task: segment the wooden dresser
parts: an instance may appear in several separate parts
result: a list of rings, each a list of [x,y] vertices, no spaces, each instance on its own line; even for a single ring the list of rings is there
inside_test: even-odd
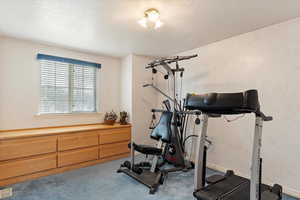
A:
[[[131,125],[115,125],[111,126],[100,124],[94,124],[92,125],[86,125],[66,127],[46,128],[9,131],[0,131],[0,186],[4,186],[53,174],[60,173],[70,170],[84,167],[128,156],[129,154],[128,144],[131,137]]]

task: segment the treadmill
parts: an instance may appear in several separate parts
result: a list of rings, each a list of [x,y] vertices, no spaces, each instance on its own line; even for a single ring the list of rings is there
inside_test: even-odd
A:
[[[272,186],[262,184],[262,165],[261,150],[262,130],[263,122],[272,120],[272,117],[266,116],[261,112],[259,103],[257,90],[248,90],[248,91],[237,93],[211,93],[202,95],[188,94],[186,100],[186,108],[189,110],[199,110],[203,115],[201,135],[197,140],[197,148],[195,165],[195,175],[194,179],[195,183],[194,197],[200,200],[282,200],[282,188],[280,185],[276,184]],[[205,144],[205,139],[207,135],[208,117],[219,117],[223,115],[249,114],[254,113],[256,118],[255,125],[255,132],[254,136],[252,157],[251,176],[250,180],[246,178],[236,175],[231,170],[227,171],[225,175],[214,175],[206,179],[205,176],[207,154]]]

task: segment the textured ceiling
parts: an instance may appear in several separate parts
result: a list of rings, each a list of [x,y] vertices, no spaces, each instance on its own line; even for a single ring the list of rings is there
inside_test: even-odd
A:
[[[172,0],[0,0],[0,33],[5,35],[73,48],[79,50],[114,56],[123,56],[130,53],[149,55],[169,55],[190,49],[229,37],[254,30],[259,28],[291,19],[300,16],[300,0],[294,0]],[[161,18],[165,25],[160,29],[155,31],[142,28],[136,23],[143,15],[144,10],[152,7],[157,8],[161,14]]]

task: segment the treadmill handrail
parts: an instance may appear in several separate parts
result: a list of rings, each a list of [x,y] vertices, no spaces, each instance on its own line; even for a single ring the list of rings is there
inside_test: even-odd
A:
[[[271,116],[266,116],[263,112],[259,111],[256,115],[261,117],[263,120],[264,121],[272,121],[273,119],[273,117]]]

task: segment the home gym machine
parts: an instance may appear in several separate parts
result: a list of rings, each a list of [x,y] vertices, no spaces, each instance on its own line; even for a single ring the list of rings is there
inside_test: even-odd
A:
[[[157,87],[153,83],[144,85],[144,87],[151,87],[168,99],[163,102],[165,108],[164,110],[156,109],[152,109],[153,119],[150,129],[152,129],[150,137],[158,142],[156,147],[136,144],[132,141],[129,146],[131,149],[131,161],[125,161],[117,172],[120,173],[124,173],[150,188],[149,194],[152,194],[156,192],[160,184],[162,184],[166,175],[171,172],[180,171],[187,171],[195,166],[193,163],[185,159],[185,151],[184,144],[186,140],[186,127],[189,115],[194,114],[191,112],[185,112],[183,99],[182,101],[177,93],[177,77],[183,78],[184,68],[180,68],[178,62],[196,57],[198,55],[193,55],[191,56],[178,56],[170,58],[162,58],[149,63],[146,69],[152,69],[152,76],[158,72],[158,67],[162,67],[165,71],[164,75],[164,79],[171,81],[173,85],[171,95],[167,94]],[[153,158],[152,163],[146,162],[135,163],[135,151],[147,156],[152,154]],[[156,113],[161,113],[159,122],[155,125],[154,121]],[[175,167],[167,169],[166,168],[162,169],[162,165],[167,162]],[[163,159],[163,163],[158,164],[159,157]],[[176,66],[173,68],[169,65],[174,62]]]
[[[201,95],[196,95],[188,94],[186,100],[186,108],[190,110],[198,110],[202,112],[202,130],[201,137],[198,137],[197,142],[196,162],[195,171],[195,187],[194,196],[199,200],[278,200],[282,199],[282,187],[276,184],[272,187],[264,184],[262,184],[262,159],[260,154],[262,142],[262,132],[263,122],[272,120],[272,117],[266,116],[261,112],[259,103],[257,90],[249,90],[242,93],[213,93]],[[205,178],[206,161],[205,138],[207,134],[207,130],[209,115],[227,115],[246,114],[248,113],[254,113],[256,118],[255,123],[255,129],[253,147],[251,173],[251,179],[250,179],[235,175],[233,171],[227,171],[224,176],[218,175],[214,175],[206,179]]]
[[[197,57],[197,55],[192,55],[190,56],[177,56],[168,58],[164,58],[155,60],[147,65],[146,69],[152,69],[152,74],[156,74],[159,70],[158,67],[161,67],[166,71],[164,72],[159,71],[164,74],[164,79],[169,81],[171,95],[167,94],[157,87],[153,83],[149,84],[145,84],[144,87],[151,87],[167,99],[168,100],[163,101],[165,108],[173,113],[172,132],[171,141],[168,145],[167,143],[164,154],[164,160],[171,164],[175,166],[174,171],[182,170],[186,170],[190,169],[194,167],[193,163],[185,159],[185,147],[184,147],[186,136],[186,129],[188,121],[188,114],[184,112],[184,99],[181,99],[183,74],[185,69],[179,66],[179,61],[186,60]],[[178,91],[178,82],[182,83],[181,84],[179,93]],[[160,112],[162,111],[153,109],[152,110],[153,113]],[[175,67],[173,68],[169,65],[175,62]]]

